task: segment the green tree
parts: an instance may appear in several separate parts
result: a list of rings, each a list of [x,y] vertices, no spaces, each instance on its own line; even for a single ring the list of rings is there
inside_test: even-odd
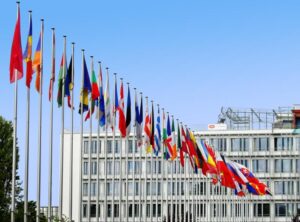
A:
[[[28,204],[28,222],[35,222],[36,220],[36,202],[34,201],[29,201]],[[18,222],[23,222],[24,220],[24,203],[25,202],[21,201],[17,203],[16,208],[15,221]],[[45,216],[43,215],[41,215],[40,220],[42,222],[46,222],[47,220]]]
[[[1,221],[10,221],[10,208],[11,198],[12,178],[12,174],[13,140],[13,126],[11,122],[6,120],[0,116],[0,174],[0,215]],[[18,203],[21,199],[20,192],[21,192],[21,188],[18,174],[16,172],[16,200]],[[18,149],[17,147],[17,158],[16,171],[18,168],[18,162],[19,158]]]

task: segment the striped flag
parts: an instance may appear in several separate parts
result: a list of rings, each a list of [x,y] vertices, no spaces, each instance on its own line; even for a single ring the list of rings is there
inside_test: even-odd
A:
[[[88,107],[89,101],[88,96],[91,91],[92,91],[92,87],[91,84],[87,67],[86,62],[84,57],[83,59],[84,67],[84,71],[83,88],[81,92],[80,101],[79,110],[79,114],[83,113],[89,109],[89,105]],[[83,110],[81,110],[81,106],[83,106]]]
[[[42,57],[41,50],[41,40],[42,34],[41,32],[39,38],[35,53],[32,65],[33,66],[33,70],[37,73],[35,85],[36,90],[39,92],[40,92],[40,86],[41,70],[41,55]]]
[[[161,148],[161,128],[160,123],[161,125],[160,120],[160,110],[158,107],[157,121],[156,126],[155,141],[155,147],[156,149],[155,152],[157,156],[159,152],[160,152]]]
[[[64,82],[63,77],[64,73],[68,72],[67,71],[66,60],[64,52],[61,59],[59,74],[58,81],[58,90],[57,99],[58,107],[61,107],[62,105],[62,100],[64,96],[62,94],[63,88],[64,84],[63,86],[63,80]]]
[[[126,137],[126,121],[124,111],[124,94],[123,81],[121,81],[120,90],[120,99],[118,108],[119,116],[119,124],[118,124],[121,135],[123,138]]]
[[[27,40],[27,44],[24,53],[23,57],[24,57],[26,64],[26,85],[29,89],[30,88],[30,84],[32,79],[33,72],[32,67],[32,17],[30,12],[30,22],[28,35]]]
[[[135,95],[135,111],[136,133],[137,143],[139,147],[141,147],[143,142],[142,134],[143,128],[143,98],[141,94],[140,107],[141,108],[139,108],[137,100],[137,92]]]
[[[95,73],[93,66],[92,68],[92,83],[91,88],[92,86],[91,97],[92,105],[87,114],[85,118],[85,121],[87,121],[91,116],[94,112],[95,106],[95,101],[98,101],[100,94]]]
[[[68,102],[68,106],[69,108],[73,108],[71,102],[71,96],[70,91],[73,90],[73,81],[74,77],[72,76],[73,70],[73,58],[71,57],[69,64],[69,65],[65,78],[65,85],[64,83],[65,91],[65,95],[63,96],[67,97]]]
[[[131,128],[131,102],[130,89],[128,84],[127,104],[126,115],[126,135],[129,136]]]
[[[104,96],[105,98],[105,116],[106,124],[106,128],[110,127],[109,126],[113,128],[112,124],[111,107],[110,102],[110,98],[109,81],[109,75],[108,70],[107,68],[106,79],[106,87]]]
[[[102,69],[102,68],[100,63],[99,70],[98,80],[99,90],[100,95],[99,98],[98,103],[96,103],[98,107],[98,112],[97,117],[99,121],[100,126],[103,127],[105,124],[105,104],[103,90],[103,86]]]

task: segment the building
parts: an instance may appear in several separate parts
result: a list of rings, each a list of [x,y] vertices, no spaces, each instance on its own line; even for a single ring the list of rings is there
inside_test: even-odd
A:
[[[146,154],[145,149],[138,149],[132,133],[128,140],[122,139],[117,135],[113,136],[111,132],[99,134],[99,148],[97,134],[83,133],[82,156],[80,150],[80,134],[74,134],[73,179],[73,192],[72,201],[70,197],[70,134],[66,133],[64,137],[65,142],[63,188],[63,214],[68,216],[70,203],[72,202],[73,221],[79,221],[80,194],[82,197],[82,221],[96,221],[99,214],[99,221],[229,221],[291,221],[300,211],[300,136],[298,128],[300,128],[300,110],[296,107],[267,111],[248,109],[244,110],[222,109],[219,118],[218,123],[209,125],[207,130],[194,132],[198,141],[205,140],[230,159],[239,162],[246,166],[258,177],[270,187],[273,196],[258,196],[248,195],[244,197],[236,197],[231,190],[212,184],[211,179],[205,177],[200,173],[195,175],[190,167],[188,157],[185,158],[185,169],[181,167],[178,160],[171,162],[164,160],[160,153],[158,157]],[[82,184],[82,192],[80,192],[80,184]],[[91,138],[91,146],[88,145]],[[82,171],[82,179],[79,178]]]

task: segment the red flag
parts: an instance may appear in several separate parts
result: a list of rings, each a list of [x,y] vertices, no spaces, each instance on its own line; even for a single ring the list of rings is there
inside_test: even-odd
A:
[[[14,34],[13,39],[11,50],[10,67],[10,83],[11,83],[15,82],[16,78],[18,80],[22,78],[23,76],[23,59],[21,41],[21,37],[20,14],[20,9],[18,4],[18,9],[17,22],[16,22]]]
[[[123,81],[121,82],[120,91],[120,99],[118,108],[119,114],[119,128],[121,135],[123,138],[126,137],[126,123],[124,111],[124,96]]]

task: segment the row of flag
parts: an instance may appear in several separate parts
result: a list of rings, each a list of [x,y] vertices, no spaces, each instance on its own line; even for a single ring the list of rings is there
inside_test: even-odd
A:
[[[190,164],[196,174],[201,170],[204,175],[210,175],[214,184],[220,183],[223,186],[233,189],[237,195],[242,196],[248,193],[256,195],[271,195],[268,187],[257,178],[244,166],[228,159],[204,141],[197,142],[194,134],[189,128],[185,127],[179,122],[175,123],[174,117],[162,110],[162,116],[159,106],[156,113],[153,102],[151,102],[151,111],[149,110],[148,99],[146,97],[145,110],[145,117],[143,108],[144,104],[142,94],[139,99],[135,90],[134,108],[135,114],[134,119],[132,119],[130,86],[127,87],[127,95],[126,108],[125,110],[124,85],[122,79],[120,83],[120,88],[118,88],[118,82],[115,75],[114,94],[114,99],[110,101],[109,76],[108,68],[106,74],[106,87],[104,91],[103,76],[101,62],[99,65],[98,78],[97,78],[92,58],[90,71],[88,68],[83,54],[83,70],[82,87],[80,95],[79,114],[85,115],[85,121],[89,119],[96,112],[96,118],[100,126],[116,131],[118,126],[121,137],[125,138],[129,136],[131,132],[131,123],[135,128],[135,134],[137,141],[138,147],[145,147],[147,153],[151,153],[154,155],[163,155],[166,160],[171,161],[179,160],[182,167],[185,167],[185,156],[187,156]],[[10,66],[10,82],[12,83],[23,77],[23,60],[26,64],[26,86],[30,88],[32,77],[36,72],[36,79],[35,88],[40,93],[41,63],[41,42],[42,30],[40,35],[34,56],[32,61],[32,20],[30,15],[30,22],[26,48],[22,54],[20,23],[20,12],[18,9],[18,15],[12,44]],[[57,104],[60,107],[64,98],[67,97],[68,105],[71,109],[76,109],[71,102],[71,93],[73,86],[74,61],[72,56],[67,67],[66,52],[63,52],[61,60],[58,81]],[[55,52],[52,56],[53,62],[52,70],[50,78],[49,95],[49,101],[53,92],[53,86],[55,79]],[[52,43],[55,46],[55,36]]]

